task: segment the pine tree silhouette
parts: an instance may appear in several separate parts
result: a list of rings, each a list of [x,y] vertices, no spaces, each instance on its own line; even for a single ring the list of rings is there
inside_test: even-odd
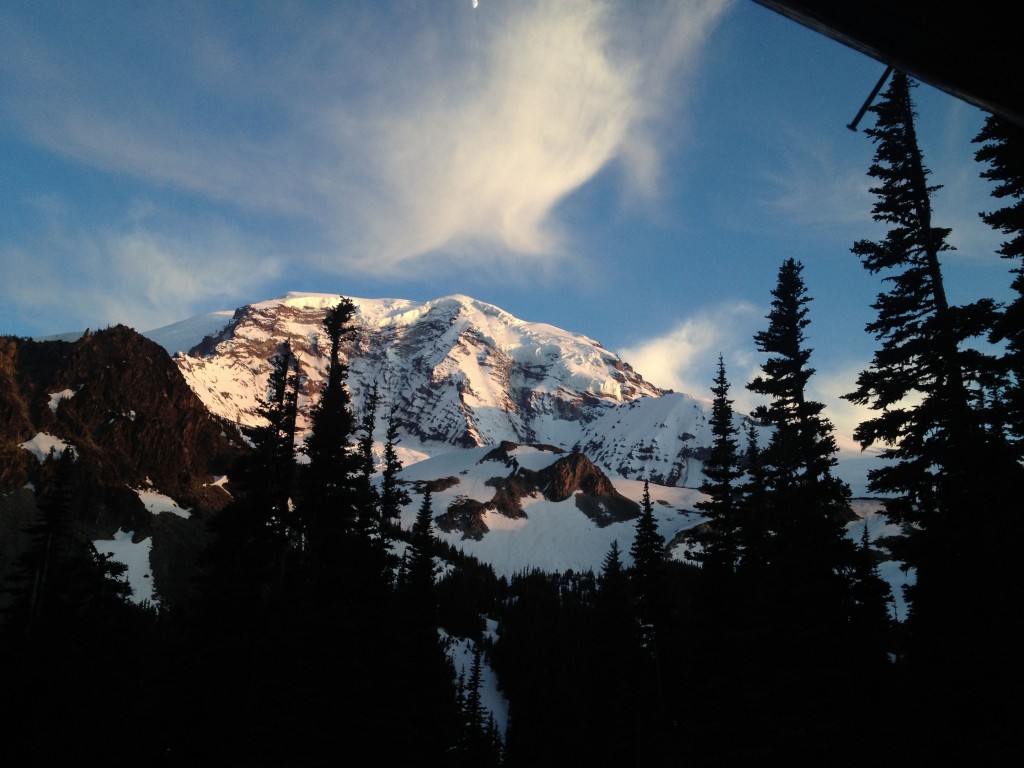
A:
[[[1016,550],[1023,537],[1018,495],[1024,476],[1018,456],[1008,446],[1001,426],[1001,408],[991,408],[992,372],[998,370],[991,355],[978,349],[993,325],[993,302],[987,298],[965,306],[953,306],[947,298],[940,261],[950,230],[932,224],[931,196],[940,188],[930,184],[917,138],[910,78],[897,70],[883,98],[872,108],[877,124],[867,131],[877,149],[868,175],[877,180],[873,218],[890,226],[883,241],[860,240],[852,247],[870,273],[883,275],[889,289],[876,300],[877,319],[866,327],[880,343],[870,367],[859,375],[856,390],[845,397],[870,408],[878,414],[860,424],[854,436],[865,446],[882,443],[885,465],[868,473],[872,491],[893,495],[886,508],[904,527],[905,541],[896,554],[916,572],[916,583],[911,587],[907,661],[912,690],[915,736],[943,760],[977,751],[1008,748],[1012,727],[1007,719],[1008,702],[1019,701],[1024,687],[1024,670],[1010,640],[1024,630],[1019,611],[1007,611],[1006,605],[1024,602],[1024,570]],[[951,736],[954,726],[973,734],[957,743]],[[963,649],[983,647],[986,652],[968,660]],[[999,690],[989,694],[980,689],[998,679]],[[990,586],[999,583],[998,597]]]
[[[713,395],[711,421],[713,439],[710,453],[703,465],[704,480],[700,488],[709,498],[694,505],[708,518],[710,532],[702,542],[703,550],[697,557],[704,567],[718,572],[732,572],[740,558],[739,527],[739,496],[737,482],[743,473],[739,466],[737,430],[733,422],[734,415],[723,358],[719,356],[717,374],[711,391]]]
[[[791,607],[794,613],[808,610],[829,612],[841,609],[846,570],[852,561],[853,544],[846,538],[842,522],[849,506],[850,492],[848,486],[832,474],[838,451],[831,422],[823,415],[823,404],[807,398],[806,387],[815,370],[808,365],[811,349],[806,346],[805,330],[809,323],[807,304],[811,301],[802,278],[802,263],[787,258],[780,267],[767,329],[754,335],[758,350],[769,355],[762,367],[763,373],[748,384],[748,389],[772,399],[754,410],[755,418],[773,429],[768,444],[757,456],[764,486],[761,514],[768,534],[764,541],[765,553],[754,557],[770,565],[770,574],[781,579],[793,599]],[[812,605],[799,605],[815,594]]]
[[[993,343],[1005,342],[1006,351],[1000,360],[1000,370],[1007,389],[1003,395],[1008,435],[1013,441],[1018,459],[1024,457],[1024,129],[1020,126],[990,114],[975,141],[982,145],[975,154],[976,160],[988,164],[981,176],[995,183],[992,195],[998,200],[1006,202],[1005,206],[980,215],[986,224],[1008,237],[997,251],[1003,258],[1017,261],[1011,272],[1014,276],[1011,286],[1016,295],[994,322],[990,338]]]

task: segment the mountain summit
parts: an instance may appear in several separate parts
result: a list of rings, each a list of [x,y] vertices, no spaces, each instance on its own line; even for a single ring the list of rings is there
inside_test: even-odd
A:
[[[504,442],[550,445],[583,453],[607,472],[626,479],[648,479],[661,485],[698,485],[701,461],[710,439],[707,401],[663,390],[646,381],[624,361],[592,339],[545,324],[523,321],[492,305],[459,294],[426,301],[354,298],[356,334],[342,352],[350,369],[348,384],[358,413],[372,387],[376,386],[385,412],[393,409],[401,428],[406,464],[459,448],[496,446]],[[212,412],[244,426],[258,422],[258,400],[265,392],[271,359],[282,343],[288,340],[301,365],[300,440],[309,425],[309,411],[323,385],[329,360],[321,321],[341,296],[331,294],[288,293],[285,297],[239,307],[226,323],[226,312],[150,332],[150,338],[181,344],[183,327],[222,326],[174,359],[185,379]]]

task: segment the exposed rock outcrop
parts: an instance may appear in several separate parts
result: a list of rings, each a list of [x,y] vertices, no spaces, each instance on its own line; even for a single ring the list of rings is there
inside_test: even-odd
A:
[[[21,445],[43,452],[48,445],[73,447],[80,480],[74,496],[75,523],[84,538],[110,538],[117,530],[134,531],[137,539],[152,534],[155,520],[134,489],[151,488],[173,498],[180,507],[192,510],[197,526],[205,516],[221,508],[231,498],[222,488],[211,485],[214,474],[225,474],[234,458],[247,450],[235,426],[209,414],[163,348],[123,325],[87,334],[76,342],[31,340],[11,337],[0,338],[0,485],[10,489],[38,483],[45,468],[37,456]],[[0,535],[19,521],[0,519]]]
[[[437,525],[448,533],[460,531],[464,538],[480,539],[489,530],[483,518],[487,512],[492,510],[512,519],[527,517],[521,500],[538,496],[558,503],[575,496],[576,507],[599,526],[636,518],[639,513],[638,504],[620,494],[602,470],[581,453],[562,455],[540,471],[519,467],[512,453],[519,445],[506,440],[480,460],[498,462],[513,470],[506,476],[497,476],[487,481],[486,485],[495,488],[494,496],[487,503],[462,497],[452,503],[446,512],[434,518]],[[550,446],[530,446],[557,454],[563,452]]]

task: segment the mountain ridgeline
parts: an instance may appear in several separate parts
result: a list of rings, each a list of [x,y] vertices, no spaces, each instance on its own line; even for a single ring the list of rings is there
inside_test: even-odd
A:
[[[350,370],[348,380],[355,412],[362,412],[369,389],[376,387],[383,404],[380,417],[393,411],[405,448],[426,457],[453,449],[499,445],[503,440],[524,444],[547,444],[582,453],[614,476],[673,486],[699,486],[701,461],[710,442],[706,400],[665,391],[646,381],[625,362],[593,340],[546,325],[521,321],[492,305],[463,296],[451,296],[423,303],[389,299],[353,299],[355,332],[341,350]],[[243,306],[221,330],[174,359],[186,380],[212,413],[246,426],[255,423],[272,356],[285,340],[297,358],[302,381],[299,402],[299,439],[309,427],[309,412],[323,385],[328,363],[321,324],[326,310],[338,302],[337,295],[291,294],[281,299]]]

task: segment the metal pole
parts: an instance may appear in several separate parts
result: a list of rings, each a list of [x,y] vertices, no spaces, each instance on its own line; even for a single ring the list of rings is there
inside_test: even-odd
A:
[[[874,87],[871,93],[860,109],[854,119],[847,127],[852,131],[856,132],[858,123],[862,118],[873,102],[885,81],[889,76],[893,70],[893,66],[889,65],[886,69],[881,77]]]

